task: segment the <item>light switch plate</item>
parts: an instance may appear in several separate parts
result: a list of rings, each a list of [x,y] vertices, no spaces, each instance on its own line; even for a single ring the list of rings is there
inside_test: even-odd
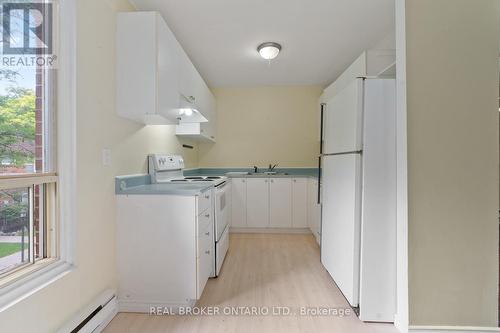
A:
[[[107,148],[103,148],[102,151],[102,165],[105,166],[111,166],[112,161],[111,156],[111,149]]]

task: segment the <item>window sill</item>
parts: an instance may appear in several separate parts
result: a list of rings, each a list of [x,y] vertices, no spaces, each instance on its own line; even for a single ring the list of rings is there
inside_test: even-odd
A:
[[[16,276],[17,272],[0,280],[0,309],[0,313],[44,288],[63,277],[74,269],[74,265],[61,260],[53,259],[47,259],[19,271],[19,275]]]

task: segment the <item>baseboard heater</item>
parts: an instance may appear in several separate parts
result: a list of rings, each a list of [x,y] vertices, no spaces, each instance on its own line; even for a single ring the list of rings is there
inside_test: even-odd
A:
[[[60,329],[56,333],[100,333],[109,323],[117,313],[117,307],[116,292],[113,290],[108,290],[102,294],[93,302],[83,310],[79,312],[76,316]]]

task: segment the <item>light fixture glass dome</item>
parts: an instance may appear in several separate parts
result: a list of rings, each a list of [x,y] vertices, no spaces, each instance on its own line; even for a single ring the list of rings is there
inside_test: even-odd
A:
[[[273,42],[267,42],[260,45],[259,45],[257,49],[262,58],[266,59],[267,60],[271,60],[277,57],[281,49],[281,45],[277,43]]]

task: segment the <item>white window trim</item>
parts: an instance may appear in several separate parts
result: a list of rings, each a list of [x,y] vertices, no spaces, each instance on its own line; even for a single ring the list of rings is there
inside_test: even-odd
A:
[[[76,21],[76,0],[59,0],[59,25],[60,29],[59,38],[60,45],[58,57],[57,100],[57,137],[58,195],[59,202],[58,206],[59,240],[59,259],[36,270],[0,289],[0,312],[18,303],[63,277],[75,269],[76,247],[76,154]]]

